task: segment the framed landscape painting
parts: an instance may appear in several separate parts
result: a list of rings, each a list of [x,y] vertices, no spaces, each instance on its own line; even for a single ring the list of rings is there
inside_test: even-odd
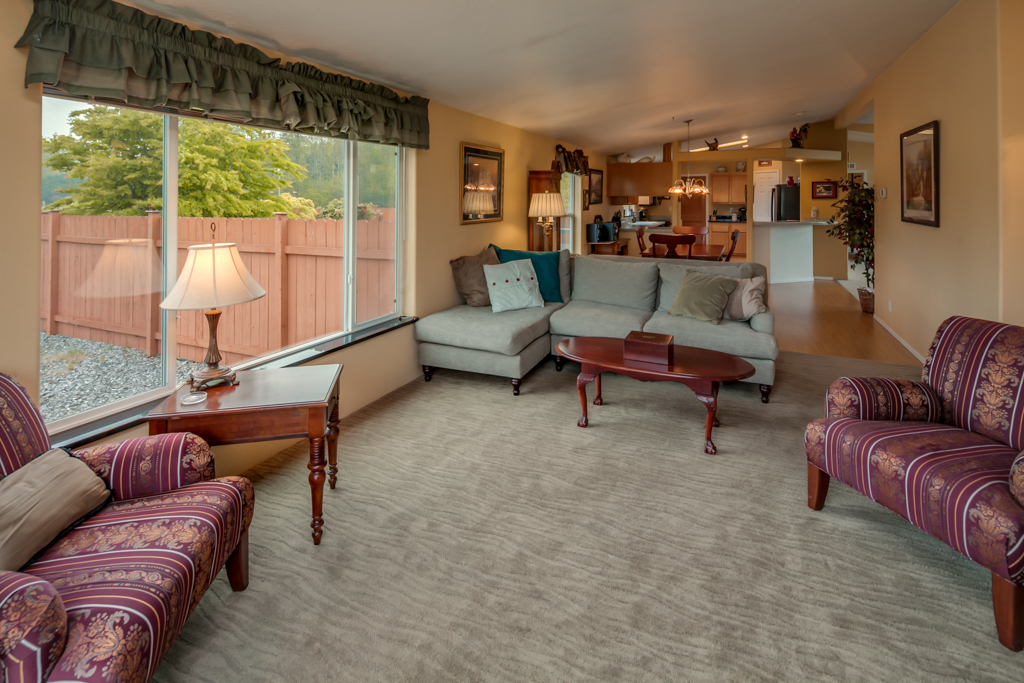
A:
[[[901,172],[901,217],[902,221],[935,227],[939,227],[939,125],[937,120],[900,134]]]
[[[837,198],[837,193],[838,185],[837,181],[825,181],[821,182],[811,182],[812,192],[812,199],[833,199]]]
[[[590,206],[603,204],[603,170],[591,169],[589,175],[590,186],[589,195],[589,202]]]
[[[460,194],[460,224],[470,224],[499,221],[503,218],[504,151],[501,149],[481,146],[468,143],[461,143],[461,160],[462,164]]]

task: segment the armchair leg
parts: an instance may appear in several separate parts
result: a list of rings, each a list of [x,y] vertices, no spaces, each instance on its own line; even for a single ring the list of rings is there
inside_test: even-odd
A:
[[[1000,643],[1011,651],[1017,652],[1024,648],[1024,586],[1014,584],[993,573],[992,578],[992,591],[994,614]]]
[[[812,510],[819,511],[823,509],[829,486],[830,480],[830,476],[810,462],[807,463],[808,483],[808,505]]]
[[[432,375],[435,369],[433,366],[423,365],[422,368],[425,382],[430,382],[432,378]]]
[[[248,540],[248,528],[240,537],[237,546],[227,560],[227,570],[229,580],[232,590],[237,592],[246,590],[249,582],[249,563]]]

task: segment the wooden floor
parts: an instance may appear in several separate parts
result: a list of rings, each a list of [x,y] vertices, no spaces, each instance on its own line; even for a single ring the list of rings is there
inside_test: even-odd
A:
[[[846,357],[917,366],[922,364],[870,315],[862,312],[858,300],[836,282],[820,280],[813,282],[770,285],[769,306],[776,318],[775,332],[781,349],[813,354]]]

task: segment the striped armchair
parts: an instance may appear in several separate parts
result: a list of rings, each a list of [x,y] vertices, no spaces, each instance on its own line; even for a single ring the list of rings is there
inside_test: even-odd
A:
[[[105,480],[114,493],[112,502],[16,572],[0,570],[0,680],[38,683],[48,680],[92,682],[122,681],[136,683],[147,682],[220,570],[226,565],[232,590],[244,590],[248,583],[248,531],[255,499],[250,481],[240,477],[214,478],[214,456],[205,441],[194,435],[181,433],[147,437],[84,449],[74,453]],[[49,437],[40,414],[21,385],[0,373],[0,480],[50,449]]]
[[[920,382],[874,378],[841,378],[831,385],[826,398],[827,417],[808,424],[804,437],[808,466],[808,507],[821,511],[832,477],[874,500],[992,572],[993,609],[1000,643],[1017,652],[1024,644],[1024,436],[1024,328],[957,316],[942,323],[933,341]]]

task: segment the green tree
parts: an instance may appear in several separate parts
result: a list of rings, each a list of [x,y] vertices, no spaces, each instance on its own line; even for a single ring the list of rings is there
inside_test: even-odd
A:
[[[141,215],[145,210],[162,208],[162,115],[99,106],[71,113],[71,135],[56,135],[42,141],[46,167],[79,181],[77,185],[56,189],[67,195],[46,207],[72,214]],[[293,203],[281,197],[279,191],[306,177],[304,168],[287,157],[288,144],[275,133],[244,127],[184,118],[179,123],[179,196],[178,211],[181,216],[270,217],[274,211],[289,211]]]

